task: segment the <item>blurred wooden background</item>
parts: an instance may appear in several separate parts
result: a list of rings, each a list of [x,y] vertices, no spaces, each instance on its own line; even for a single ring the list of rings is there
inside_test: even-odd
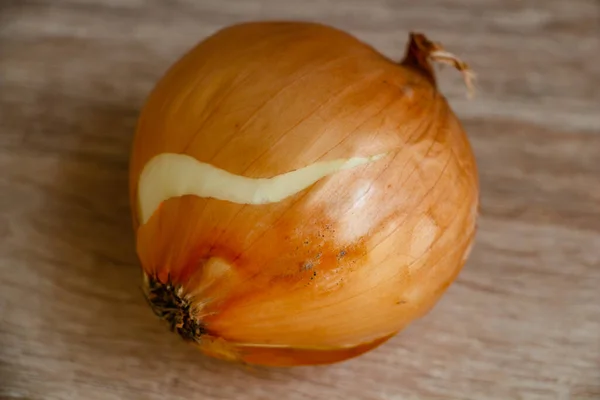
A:
[[[296,2],[280,0],[0,0],[0,400],[212,399],[308,399],[421,400],[600,399],[600,2],[596,0],[305,0]],[[127,194],[128,151],[140,104],[162,72],[190,46],[226,24],[253,19],[304,19],[325,22],[350,31],[392,57],[401,57],[409,29],[422,30],[471,63],[478,74],[478,97],[468,101],[458,73],[445,68],[440,74],[441,87],[467,128],[479,161],[482,189],[482,217],[476,247],[466,268],[434,311],[387,344],[358,359],[328,367],[281,370],[248,370],[204,358],[165,330],[150,311],[139,291],[139,272],[133,246]]]

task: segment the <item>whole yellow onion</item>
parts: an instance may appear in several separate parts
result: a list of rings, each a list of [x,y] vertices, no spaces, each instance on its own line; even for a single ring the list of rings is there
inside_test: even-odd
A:
[[[154,312],[169,323],[171,328],[207,355],[252,364],[284,366],[331,363],[357,356],[385,342],[415,319],[427,313],[454,280],[466,260],[475,235],[479,192],[476,164],[467,137],[444,97],[438,91],[430,61],[449,62],[470,78],[468,66],[421,34],[411,33],[404,60],[396,63],[347,33],[322,24],[302,22],[252,22],[224,28],[198,44],[172,66],[154,88],[141,113],[131,156],[130,191],[138,254],[143,268],[144,290]]]

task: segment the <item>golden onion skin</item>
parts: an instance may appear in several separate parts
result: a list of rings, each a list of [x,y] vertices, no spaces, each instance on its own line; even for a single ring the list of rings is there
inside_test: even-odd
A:
[[[479,192],[476,164],[468,139],[457,117],[437,89],[431,66],[412,35],[404,62],[394,62],[347,33],[321,24],[298,22],[254,22],[227,27],[199,43],[169,69],[151,93],[141,113],[131,155],[130,192],[138,254],[144,273],[146,293],[154,310],[176,330],[210,356],[253,364],[285,366],[333,363],[357,356],[378,346],[418,318],[424,315],[439,299],[460,272],[475,237]],[[164,153],[189,156],[202,163],[248,178],[268,178],[326,161],[383,155],[375,161],[333,173],[279,201],[252,204],[190,194],[165,198],[147,220],[140,218],[140,182],[149,161]],[[146,185],[160,195],[168,192],[167,184],[147,179]],[[173,169],[172,175],[197,173]]]

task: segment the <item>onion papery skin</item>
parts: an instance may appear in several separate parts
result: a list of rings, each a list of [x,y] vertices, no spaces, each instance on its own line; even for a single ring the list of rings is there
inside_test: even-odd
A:
[[[426,49],[418,47],[420,36],[411,35],[404,61],[393,61],[348,33],[326,25],[304,22],[252,22],[226,27],[202,41],[171,66],[152,91],[141,112],[134,141],[130,167],[130,192],[137,251],[143,270],[145,292],[152,307],[175,330],[209,356],[258,365],[286,366],[334,363],[355,357],[380,345],[432,309],[463,268],[475,238],[479,193],[476,162],[464,129],[438,88]],[[303,188],[300,179],[267,181],[274,177],[311,166],[355,158],[369,159],[363,163],[330,172]],[[279,181],[291,192],[283,198],[274,200]],[[199,181],[204,195],[189,187]]]

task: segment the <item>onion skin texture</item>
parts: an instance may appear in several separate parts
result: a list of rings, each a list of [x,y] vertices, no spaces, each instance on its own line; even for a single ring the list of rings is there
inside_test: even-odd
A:
[[[288,366],[334,363],[358,356],[384,343],[433,307],[462,270],[475,237],[479,198],[476,163],[466,133],[438,88],[428,57],[411,36],[403,62],[391,60],[347,33],[325,25],[301,22],[251,22],[224,28],[195,46],[168,70],[151,93],[141,113],[131,155],[130,192],[138,255],[143,269],[144,285],[152,309],[184,337],[209,356],[255,365]],[[187,156],[230,173],[249,178],[269,178],[325,161],[383,155],[375,161],[333,173],[281,200],[263,204],[247,204],[191,194],[167,196],[145,221],[140,212],[140,180],[159,196],[169,191],[168,184],[144,177],[144,168],[157,156],[167,153]],[[193,170],[173,169],[168,176],[185,174],[197,178]]]

